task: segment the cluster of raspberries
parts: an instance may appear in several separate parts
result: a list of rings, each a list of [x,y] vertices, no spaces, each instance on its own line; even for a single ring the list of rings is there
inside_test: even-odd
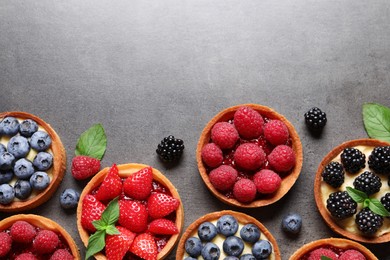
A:
[[[318,248],[309,253],[307,260],[315,260],[322,259],[322,257],[327,257],[328,259],[335,260],[366,260],[366,257],[360,252],[354,249],[349,249],[339,254],[336,254],[335,252],[328,248]]]
[[[267,194],[274,193],[280,186],[281,182],[281,178],[278,173],[285,173],[290,171],[295,165],[295,154],[292,148],[287,145],[289,140],[289,131],[286,125],[280,120],[264,120],[261,114],[249,107],[243,106],[236,111],[232,120],[228,122],[219,122],[215,124],[211,130],[211,142],[205,145],[201,152],[203,162],[211,169],[209,173],[210,181],[216,189],[222,192],[228,192],[233,191],[234,196],[239,202],[248,203],[252,202],[256,197],[258,193],[263,194]],[[269,154],[266,154],[261,144],[255,140],[264,139],[267,145],[273,147]],[[225,163],[224,159],[227,155],[232,153],[234,150],[233,159]],[[239,177],[239,172],[245,172],[249,178],[243,178]]]

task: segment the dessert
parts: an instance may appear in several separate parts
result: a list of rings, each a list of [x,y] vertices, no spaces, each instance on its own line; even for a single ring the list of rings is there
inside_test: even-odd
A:
[[[176,260],[180,260],[188,258],[203,259],[223,259],[226,257],[236,257],[246,259],[253,259],[254,255],[258,259],[281,259],[279,249],[275,239],[271,234],[259,221],[252,217],[245,214],[228,210],[208,214],[200,218],[194,222],[187,228],[179,242],[176,255]]]
[[[291,123],[283,116],[268,107],[254,104],[245,104],[228,108],[222,111],[210,120],[202,132],[197,147],[196,155],[200,174],[208,189],[220,200],[231,205],[249,208],[265,206],[275,202],[284,196],[293,185],[299,176],[302,165],[302,146],[298,135]],[[268,170],[259,174],[263,170]]]
[[[0,118],[0,211],[14,212],[31,209],[43,203],[49,199],[56,190],[63,178],[66,166],[66,157],[64,147],[59,137],[52,127],[40,118],[34,115],[23,112],[2,112]]]

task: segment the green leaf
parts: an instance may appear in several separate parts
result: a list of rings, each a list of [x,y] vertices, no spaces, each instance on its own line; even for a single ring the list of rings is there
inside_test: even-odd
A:
[[[363,120],[365,129],[369,137],[385,141],[390,142],[390,108],[376,103],[365,103],[363,106]]]
[[[374,212],[374,213],[379,215],[383,217],[387,217],[390,216],[390,214],[383,205],[378,199],[373,198],[369,200],[371,201],[370,202],[368,206],[370,210]]]
[[[77,143],[75,153],[77,155],[83,155],[92,157],[101,160],[105,152],[106,148],[107,141],[105,132],[103,126],[100,124],[95,124],[90,128],[83,133],[81,135]]]
[[[112,225],[116,223],[118,221],[119,217],[119,208],[118,197],[117,197],[111,201],[103,212],[101,216],[101,219],[106,226]]]
[[[326,256],[321,256],[321,260],[332,260],[332,259]]]
[[[85,259],[89,259],[92,256],[101,251],[105,246],[105,231],[98,231],[89,237],[88,244],[87,248],[86,255]]]
[[[347,192],[352,199],[356,202],[358,203],[365,202],[363,201],[369,197],[363,192],[348,186],[347,188],[346,186]]]
[[[121,234],[119,230],[113,225],[109,225],[111,226],[107,226],[106,231],[107,234],[112,235],[117,235]]]
[[[370,199],[368,198],[364,200],[363,204],[363,208],[369,207],[370,201]]]
[[[104,221],[100,220],[95,220],[97,221],[93,221],[92,223],[94,227],[98,230],[102,230],[102,231],[106,230],[107,226],[107,225]]]

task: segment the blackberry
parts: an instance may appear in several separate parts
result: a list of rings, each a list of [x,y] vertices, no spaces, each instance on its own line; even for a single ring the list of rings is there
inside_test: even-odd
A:
[[[339,191],[330,194],[328,199],[327,200],[327,208],[333,217],[340,219],[344,219],[352,216],[356,213],[357,209],[357,204],[349,195],[346,191]]]
[[[343,184],[344,180],[344,170],[342,164],[341,164],[337,162],[330,162],[325,168],[323,172],[322,171],[322,176],[325,182],[335,188],[339,187]]]
[[[390,174],[390,146],[386,146],[382,147],[376,147],[371,153],[368,160],[368,164],[371,169],[375,172],[381,174]]]
[[[170,135],[169,136],[164,138],[158,146],[156,150],[156,152],[163,161],[170,162],[177,160],[182,156],[183,151],[185,147],[184,146],[183,140],[179,139],[176,139],[174,136]]]
[[[355,148],[347,148],[345,149],[344,149],[341,155],[341,161],[346,171],[350,172],[351,173],[356,173],[361,169],[365,167],[365,155],[359,150]]]
[[[304,114],[305,120],[306,123],[309,128],[314,129],[322,129],[325,125],[327,121],[326,113],[321,111],[318,107],[314,107],[312,108]]]
[[[384,207],[389,211],[390,211],[390,193],[386,193],[381,199],[382,200],[380,200]]]
[[[382,185],[382,183],[380,177],[373,173],[368,171],[365,171],[365,172],[361,174],[354,180],[353,184],[355,188],[366,193],[367,195],[371,195],[379,191]]]
[[[363,208],[356,216],[355,221],[360,231],[367,235],[371,235],[373,234],[382,226],[383,222],[383,217],[374,213],[368,208]]]

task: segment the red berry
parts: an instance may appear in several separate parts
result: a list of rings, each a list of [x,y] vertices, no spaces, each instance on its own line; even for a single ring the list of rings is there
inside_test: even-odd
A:
[[[14,259],[17,260],[38,260],[38,258],[31,253],[23,253],[19,255]]]
[[[154,219],[149,225],[149,232],[150,232],[157,235],[171,235],[179,233],[175,223],[167,219]]]
[[[258,192],[264,194],[274,193],[277,189],[278,190],[281,184],[281,179],[279,175],[273,171],[267,169],[263,169],[255,174],[253,178],[253,180],[256,186]]]
[[[212,141],[222,149],[228,149],[233,148],[233,147],[239,138],[239,135],[235,127],[231,124],[227,122],[219,122],[215,124],[211,130],[211,137]]]
[[[123,189],[125,194],[130,197],[134,199],[141,200],[146,200],[149,196],[151,192],[152,188],[153,175],[151,167],[146,167],[133,174],[126,179],[123,184]]]
[[[148,233],[145,233],[138,235],[134,240],[130,248],[130,252],[146,260],[153,260],[157,259],[157,254],[158,254],[157,250],[157,246],[152,235]]]
[[[287,127],[282,121],[278,120],[271,120],[265,124],[264,129],[264,135],[267,141],[276,146],[277,145],[285,144],[288,140],[289,136],[289,132]]]
[[[227,165],[222,165],[217,168],[213,170],[209,173],[209,177],[210,181],[214,187],[218,190],[223,191],[228,191],[232,189],[236,181],[238,174],[236,170],[232,167]]]
[[[240,202],[247,203],[251,202],[255,199],[257,191],[254,182],[248,179],[240,179],[240,180],[236,182],[233,188],[233,194],[236,199]]]
[[[21,243],[31,243],[35,237],[37,233],[34,227],[29,223],[25,221],[15,221],[11,227],[10,232],[13,241]]]
[[[223,160],[223,154],[221,149],[214,143],[207,143],[202,149],[201,154],[203,162],[208,166],[213,168],[217,167],[222,164]]]
[[[145,206],[139,202],[135,201],[125,200],[121,200],[119,203],[120,212],[118,221],[120,225],[128,229],[133,232],[140,233],[147,229],[148,218],[148,214]]]
[[[115,163],[109,170],[108,174],[105,177],[96,194],[96,198],[100,201],[106,201],[111,200],[120,195],[122,191],[122,181],[119,175],[119,171]]]
[[[263,127],[264,121],[261,115],[256,111],[249,107],[245,106],[241,107],[235,112],[234,117],[234,125],[236,128],[241,137],[245,139],[254,139],[259,137],[263,132]]]
[[[119,235],[107,235],[106,238],[105,243],[106,241],[105,249],[107,260],[122,260],[129,249],[136,235],[136,234],[130,231],[123,227],[119,226],[116,227],[120,233]]]
[[[60,242],[58,235],[54,232],[50,230],[40,230],[37,234],[33,242],[33,247],[35,252],[39,254],[48,254],[53,253],[59,244]]]
[[[174,211],[178,208],[180,204],[179,200],[173,197],[163,193],[152,193],[148,200],[148,212],[150,217],[154,219],[161,218],[162,218],[168,215]]]
[[[366,258],[363,254],[358,251],[353,249],[349,249],[341,254],[341,256],[339,256],[338,260],[366,260]]]
[[[6,233],[5,232],[1,232],[0,235],[0,257],[3,257],[7,255],[11,249],[12,245],[12,240],[10,236]]]
[[[96,228],[93,226],[92,222],[96,220],[99,220],[102,214],[106,207],[106,206],[96,199],[96,197],[92,195],[89,194],[84,197],[82,203],[81,224],[83,228],[89,231],[90,232],[95,232]]]
[[[65,249],[57,249],[50,258],[49,260],[74,260],[74,258],[72,254],[67,250]]]
[[[235,164],[245,170],[256,170],[264,164],[266,157],[266,155],[262,148],[257,145],[253,143],[244,143],[237,147],[237,148],[234,154],[234,160]]]
[[[292,169],[295,165],[296,160],[295,155],[295,154],[292,148],[286,145],[280,145],[276,147],[272,150],[272,151],[268,156],[268,160],[272,168],[279,172],[286,172]]]
[[[319,249],[316,249],[310,253],[308,260],[321,260],[321,256],[325,256],[333,260],[335,260],[337,259],[337,255],[332,251],[329,249],[321,248],[317,248]]]
[[[73,158],[72,163],[72,167],[71,169],[73,177],[78,180],[83,180],[88,178],[94,175],[99,172],[100,168],[100,160],[87,156],[80,155]]]

